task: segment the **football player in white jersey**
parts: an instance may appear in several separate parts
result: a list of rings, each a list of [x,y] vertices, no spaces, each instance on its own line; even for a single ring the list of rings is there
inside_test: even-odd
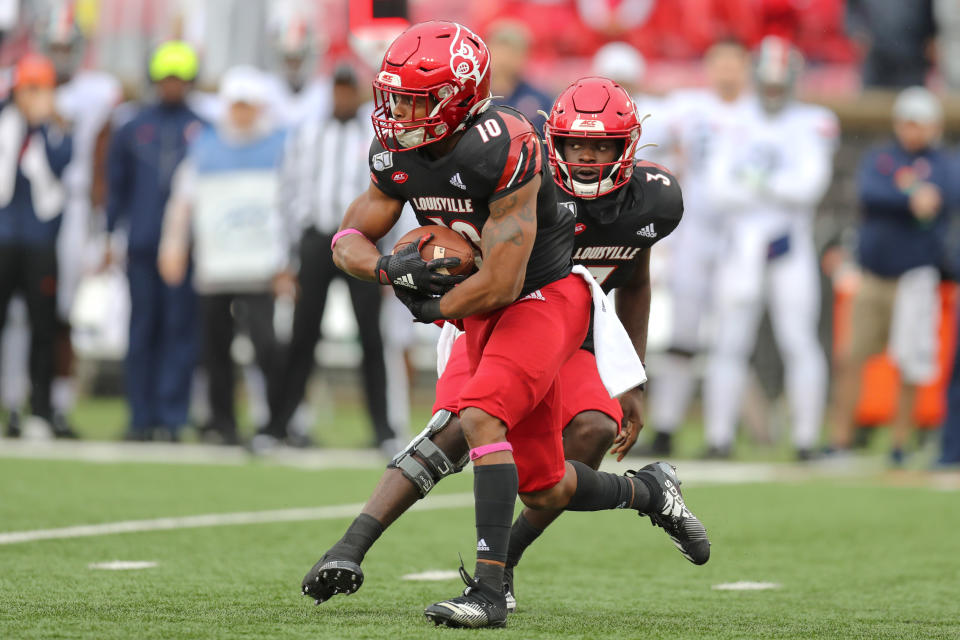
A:
[[[704,61],[709,87],[677,90],[660,103],[649,120],[656,132],[651,139],[660,145],[655,156],[673,167],[684,185],[685,223],[662,244],[667,256],[665,273],[672,305],[670,342],[667,352],[661,355],[650,383],[651,403],[650,419],[656,431],[653,441],[645,448],[645,453],[663,455],[671,454],[673,434],[684,421],[697,378],[695,358],[703,346],[701,328],[714,300],[710,285],[721,254],[717,239],[725,222],[708,193],[706,168],[716,148],[715,141],[734,125],[742,121],[742,114],[750,99],[748,92],[750,63],[748,51],[738,41],[724,40],[714,45],[707,53]]]
[[[294,13],[280,18],[275,29],[274,50],[278,72],[271,76],[276,98],[274,107],[278,123],[291,128],[332,109],[330,82],[326,77],[314,78],[316,58],[320,52],[319,37],[304,15]]]
[[[736,123],[720,138],[707,166],[708,196],[723,220],[724,236],[713,240],[723,254],[713,284],[715,314],[714,341],[704,379],[705,428],[709,455],[727,457],[733,444],[750,357],[764,307],[768,307],[775,336],[785,367],[787,396],[793,424],[793,444],[799,459],[808,459],[819,437],[826,394],[827,362],[817,333],[820,305],[818,259],[813,237],[814,211],[829,185],[838,130],[837,118],[829,109],[796,101],[793,94],[802,64],[799,53],[787,42],[774,36],[763,39],[755,59],[756,96]]]
[[[84,51],[84,38],[75,20],[73,2],[67,1],[55,5],[36,27],[36,46],[53,61],[57,76],[56,112],[71,128],[73,140],[73,157],[64,174],[63,182],[68,194],[58,239],[58,313],[62,324],[58,331],[57,361],[52,393],[54,412],[54,434],[61,438],[74,435],[64,417],[74,406],[74,386],[70,370],[72,358],[69,339],[69,314],[80,279],[94,267],[100,253],[91,244],[91,229],[95,225],[90,213],[102,203],[103,191],[95,182],[96,151],[113,108],[120,102],[122,91],[119,81],[107,72],[80,69]],[[4,371],[3,398],[5,406],[12,409],[22,404],[27,388],[16,379],[27,380],[27,352],[17,346],[29,344],[28,324],[16,321],[17,305],[11,305],[11,318],[4,335]]]

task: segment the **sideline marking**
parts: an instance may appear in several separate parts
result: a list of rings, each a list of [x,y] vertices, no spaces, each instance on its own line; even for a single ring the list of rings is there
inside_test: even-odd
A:
[[[430,570],[422,572],[402,575],[400,580],[417,581],[443,581],[459,579],[460,575],[458,571],[444,570]]]
[[[117,560],[106,562],[88,564],[88,568],[94,570],[136,570],[157,567],[157,562],[151,561],[121,561]]]
[[[363,508],[364,502],[331,506],[213,514],[113,522],[91,525],[82,525],[58,528],[0,533],[0,545],[16,544],[41,540],[78,538],[113,534],[234,525],[322,520],[353,517]],[[468,507],[473,505],[473,493],[456,493],[458,494],[433,495],[424,501],[416,502],[410,510],[423,511]]]
[[[378,451],[373,449],[294,449],[283,447],[255,457],[241,447],[186,443],[149,443],[93,441],[34,441],[0,439],[0,458],[79,461],[94,463],[127,463],[188,464],[242,466],[255,462],[304,469],[381,468],[387,459]]]
[[[739,581],[737,582],[716,584],[712,586],[712,590],[740,591],[763,590],[779,589],[782,585],[778,583],[766,582]]]

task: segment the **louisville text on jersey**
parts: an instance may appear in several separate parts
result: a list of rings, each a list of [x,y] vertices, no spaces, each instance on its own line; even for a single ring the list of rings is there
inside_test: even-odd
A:
[[[419,211],[441,211],[455,213],[470,213],[474,212],[473,204],[471,199],[444,197],[439,197],[427,196],[425,197],[414,197],[410,199],[412,206]]]
[[[572,257],[573,261],[588,260],[622,260],[626,261],[633,260],[639,252],[644,250],[640,247],[610,246],[589,246],[585,247],[578,247]]]

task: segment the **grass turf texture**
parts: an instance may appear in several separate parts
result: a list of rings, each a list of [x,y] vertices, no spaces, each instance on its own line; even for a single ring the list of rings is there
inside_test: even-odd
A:
[[[714,544],[712,561],[700,568],[686,562],[661,531],[628,511],[565,515],[528,553],[518,573],[519,609],[498,638],[960,638],[960,611],[956,597],[960,518],[956,493],[859,484],[812,483],[688,487],[690,505],[707,523]],[[448,637],[469,632],[436,629],[422,617],[423,606],[459,593],[460,582],[409,582],[398,580],[404,573],[456,568],[458,551],[472,564],[473,514],[469,507],[409,514],[386,533],[364,561],[366,583],[357,595],[337,597],[318,607],[299,595],[299,581],[321,552],[341,535],[349,519],[189,529],[0,545],[0,638],[405,638]],[[266,465],[224,466],[97,464],[2,459],[0,463],[0,530],[7,531],[166,516],[362,502],[375,482],[379,470],[306,471]],[[714,591],[713,584],[741,580],[781,582],[780,590],[752,592]],[[87,564],[111,560],[151,560],[159,566],[141,571],[91,571]],[[468,472],[444,481],[436,493],[469,492],[473,476]]]

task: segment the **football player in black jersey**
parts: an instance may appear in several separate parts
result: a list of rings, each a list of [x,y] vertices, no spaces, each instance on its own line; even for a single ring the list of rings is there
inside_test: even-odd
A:
[[[506,597],[502,587],[515,496],[533,508],[589,511],[625,507],[649,516],[666,529],[687,557],[703,563],[710,552],[704,528],[685,507],[672,469],[662,462],[623,476],[599,472],[584,463],[564,463],[559,370],[581,347],[589,325],[590,292],[583,279],[570,273],[573,224],[569,209],[557,207],[552,181],[541,179],[546,165],[543,150],[530,124],[513,110],[489,106],[489,55],[481,39],[455,23],[431,22],[413,26],[390,45],[375,84],[377,106],[373,118],[378,140],[371,150],[372,185],[350,206],[334,242],[334,261],[349,274],[391,285],[419,321],[462,319],[469,375],[459,391],[456,409],[474,467],[478,551],[475,578],[461,572],[468,587],[461,596],[429,606],[424,613],[438,624],[474,627],[503,626],[506,620]],[[337,593],[352,593],[363,582],[359,562],[378,535],[409,503],[396,486],[384,491],[374,496],[340,541],[304,577],[303,592],[321,602]],[[447,225],[479,245],[484,259],[479,271],[451,289],[455,280],[436,271],[450,262],[421,260],[417,247],[381,257],[373,244],[395,223],[404,202],[409,201],[421,222]],[[403,476],[427,489],[441,476],[462,465],[426,437],[416,440],[395,465]],[[640,127],[630,143],[630,161],[617,169],[617,178],[632,173],[632,153]],[[426,431],[446,431],[435,421]]]

